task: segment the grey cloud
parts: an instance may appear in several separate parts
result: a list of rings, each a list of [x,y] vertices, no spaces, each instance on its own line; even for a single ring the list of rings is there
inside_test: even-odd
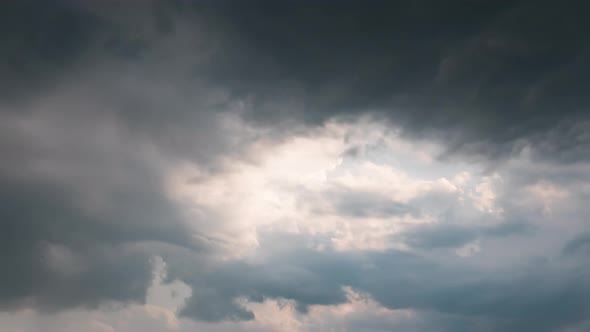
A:
[[[586,233],[577,236],[568,243],[566,245],[563,249],[563,254],[568,255],[573,255],[585,253],[590,250],[590,233]]]
[[[572,274],[573,269],[579,269],[579,265],[573,266],[556,261],[532,262],[513,270],[489,271],[477,271],[464,264],[446,266],[415,254],[396,251],[357,253],[320,252],[308,249],[301,245],[295,246],[294,242],[305,243],[304,239],[288,236],[282,238],[281,246],[290,247],[286,252],[277,247],[278,253],[261,263],[230,262],[208,271],[201,269],[184,275],[171,266],[171,277],[186,280],[197,296],[189,301],[182,314],[202,319],[241,318],[252,318],[242,309],[230,305],[232,299],[243,296],[257,302],[266,297],[274,298],[279,297],[296,300],[304,312],[307,305],[316,304],[334,304],[347,302],[340,286],[349,286],[368,293],[384,306],[394,309],[412,309],[431,317],[430,323],[436,322],[441,331],[454,331],[459,326],[471,326],[477,331],[519,331],[532,329],[540,331],[554,331],[583,321],[590,310],[588,299],[590,288],[585,277],[589,272],[586,268],[583,273]],[[219,311],[206,315],[209,310],[191,311],[198,308],[199,301],[203,307],[212,302]],[[272,250],[277,242],[273,241],[259,250]],[[218,290],[214,294],[206,290]]]
[[[8,25],[18,16],[18,24],[2,31],[11,34],[4,39],[23,45],[4,45],[8,51],[1,64],[6,67],[2,79],[5,95],[0,100],[0,112],[13,116],[35,113],[46,113],[47,108],[56,113],[53,122],[66,121],[69,116],[112,121],[132,138],[148,141],[173,158],[197,160],[204,164],[210,162],[223,151],[235,150],[251,138],[245,136],[231,137],[223,132],[223,116],[236,114],[241,110],[240,100],[233,97],[231,88],[210,81],[207,73],[217,56],[216,36],[209,32],[197,13],[182,14],[171,2],[151,1],[139,8],[116,1],[99,5],[93,2],[63,1],[40,4],[26,1],[18,4],[4,3],[3,15],[11,18],[2,21]],[[175,15],[174,30],[170,31],[170,15]]]
[[[450,248],[457,248],[466,244],[479,238],[493,238],[504,237],[512,235],[521,235],[531,230],[532,225],[522,222],[514,221],[510,222],[509,221],[494,225],[463,225],[443,223],[432,226],[420,226],[401,235],[405,242],[413,247],[425,249]]]
[[[192,231],[184,222],[177,208],[162,191],[160,175],[157,166],[139,142],[121,137],[121,133],[102,121],[87,123],[76,117],[54,117],[49,114],[7,116],[3,118],[3,135],[10,144],[2,144],[1,154],[9,161],[0,166],[0,198],[3,202],[0,211],[0,257],[3,264],[3,272],[0,277],[0,307],[9,310],[26,307],[49,311],[80,306],[95,307],[106,301],[142,302],[151,279],[151,269],[148,251],[135,249],[133,244],[147,241],[164,242],[195,249],[202,248],[200,244],[191,237]]]
[[[552,261],[529,269],[519,276],[477,272],[465,266],[449,268],[418,255],[393,251],[382,253],[317,252],[301,246],[302,238],[271,240],[259,249],[272,251],[277,242],[291,248],[277,251],[263,264],[235,261],[219,263],[198,255],[201,249],[176,207],[162,191],[158,158],[191,161],[211,166],[219,155],[238,151],[251,137],[234,136],[221,125],[219,115],[234,115],[284,134],[293,121],[314,126],[334,116],[358,115],[367,112],[401,125],[407,136],[441,139],[449,148],[445,157],[504,158],[532,143],[534,157],[562,165],[588,160],[588,99],[584,84],[588,73],[588,26],[584,2],[556,6],[553,2],[499,1],[424,1],[369,4],[349,1],[302,6],[292,2],[153,2],[139,10],[131,4],[57,1],[53,2],[4,2],[1,9],[0,150],[0,230],[0,307],[5,310],[27,307],[50,311],[79,306],[95,307],[106,301],[141,302],[151,279],[148,257],[164,243],[176,249],[160,252],[169,263],[170,277],[190,283],[194,293],[182,314],[202,320],[251,319],[253,314],[233,304],[234,297],[284,297],[296,300],[301,311],[313,304],[336,304],[346,301],[340,287],[348,285],[368,292],[384,306],[438,313],[450,332],[469,325],[478,331],[553,331],[585,320],[590,312],[587,265],[574,262],[575,268]],[[497,238],[521,233],[527,228],[512,222],[502,227],[422,229],[407,235],[418,248],[455,247],[477,237]],[[349,215],[414,213],[404,205],[388,205],[377,197],[340,197],[340,209]],[[585,236],[566,245],[564,253],[577,253],[587,246]],[[585,171],[565,175],[562,168],[553,171],[575,183]]]
[[[374,193],[364,192],[344,192],[340,193],[326,193],[328,197],[333,196],[333,198],[328,198],[335,201],[334,207],[340,215],[353,217],[380,216],[390,216],[412,214],[418,214],[418,210],[410,205],[393,201],[392,200]]]
[[[93,39],[97,31],[98,23],[93,17],[77,10],[60,2],[46,2],[20,1],[18,2],[3,2],[2,7],[2,19],[1,34],[3,42],[1,48],[3,54],[0,69],[4,76],[0,82],[2,89],[2,102],[15,101],[28,96],[31,90],[46,88],[54,83],[56,78],[68,70],[89,45],[89,40]]]
[[[589,44],[583,32],[587,24],[580,14],[586,6],[581,3],[558,7],[552,2],[501,1],[481,3],[458,1],[442,3],[431,1],[374,5],[340,1],[338,7],[327,3],[309,8],[290,3],[274,3],[261,1],[244,5],[220,6],[212,10],[224,19],[241,42],[254,47],[244,47],[232,76],[219,76],[225,84],[236,86],[234,77],[249,76],[238,89],[252,97],[252,118],[263,122],[290,116],[312,124],[338,114],[373,111],[402,124],[407,135],[443,137],[449,145],[448,154],[462,153],[490,158],[500,158],[522,148],[523,141],[533,146],[544,159],[578,160],[586,157],[572,152],[587,145],[587,139],[571,139],[569,133],[577,127],[576,122],[587,121],[588,101],[582,88],[587,69],[585,52]],[[556,130],[554,135],[545,135],[549,130]],[[258,72],[250,73],[251,68],[258,68]]]
[[[246,3],[203,1],[191,3],[154,1],[139,11],[120,4],[107,15],[109,4],[74,5],[66,1],[53,7],[32,25],[15,29],[22,34],[11,39],[57,40],[57,42],[11,49],[28,64],[44,63],[55,53],[85,60],[84,65],[91,66],[96,59],[79,50],[99,51],[98,56],[108,57],[112,48],[116,49],[114,56],[126,58],[126,64],[132,66],[148,57],[162,38],[179,38],[179,42],[169,46],[177,56],[173,62],[151,64],[152,70],[181,65],[189,77],[205,84],[194,87],[193,92],[213,87],[223,87],[232,100],[242,103],[246,117],[260,124],[277,125],[284,120],[295,120],[315,125],[333,116],[371,112],[399,123],[407,135],[442,138],[448,145],[446,156],[460,154],[498,158],[518,152],[528,143],[537,157],[568,162],[587,159],[588,136],[583,134],[587,117],[588,100],[582,86],[588,70],[587,49],[590,44],[584,33],[588,25],[582,14],[586,5],[578,1],[567,6],[557,6],[552,2],[503,1],[483,2],[453,1],[444,3],[429,1],[368,4],[350,1],[302,6],[292,2],[255,1]],[[21,17],[32,17],[32,6],[26,4],[6,13]],[[49,25],[54,20],[81,35],[60,34],[59,25]],[[172,117],[179,120],[190,111],[170,109]],[[14,73],[3,79],[9,87],[11,78],[24,76]],[[206,63],[191,63],[202,56],[208,56]],[[149,114],[138,115],[139,119],[154,120]]]
[[[302,194],[302,200],[312,204],[316,200],[326,200],[335,211],[332,212],[342,216],[355,218],[370,217],[381,217],[410,215],[416,217],[424,215],[426,210],[428,214],[435,214],[448,219],[456,219],[457,215],[450,215],[453,209],[459,208],[459,202],[457,193],[434,189],[428,192],[420,193],[415,197],[406,202],[400,202],[378,193],[367,191],[338,187],[321,192],[319,195],[316,193],[306,193]],[[319,213],[325,212],[319,208],[314,212]]]
[[[223,151],[230,151],[233,138],[222,133],[217,111],[225,108],[226,98],[224,92],[214,87],[200,88],[187,69],[193,62],[186,63],[169,58],[183,55],[161,53],[175,40],[162,42],[159,27],[142,31],[141,19],[148,28],[159,21],[150,4],[145,18],[133,11],[125,22],[126,4],[107,14],[89,2],[58,1],[53,3],[2,3],[2,34],[10,34],[2,48],[3,93],[0,102],[1,153],[4,161],[0,167],[0,195],[3,203],[0,212],[0,256],[5,264],[1,278],[0,305],[5,311],[26,307],[49,311],[80,306],[95,307],[107,301],[142,302],[152,277],[148,257],[154,253],[151,248],[136,249],[137,243],[162,242],[202,251],[207,246],[195,239],[179,208],[164,192],[162,172],[170,160],[197,160],[205,166],[213,167],[215,158]],[[78,266],[82,265],[64,276],[61,264]],[[137,38],[137,47],[127,47],[131,37]],[[58,247],[57,256],[50,254]]]

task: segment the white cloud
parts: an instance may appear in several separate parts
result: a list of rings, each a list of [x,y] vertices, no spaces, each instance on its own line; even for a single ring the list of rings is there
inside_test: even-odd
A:
[[[498,186],[502,180],[501,176],[499,174],[495,174],[491,176],[484,177],[479,184],[475,187],[470,196],[473,203],[476,208],[483,212],[493,214],[499,215],[503,212],[502,208],[497,205],[497,201],[498,193],[497,195]]]
[[[353,326],[361,327],[365,324],[375,323],[392,326],[404,321],[414,319],[418,314],[410,310],[394,310],[383,307],[367,294],[356,290],[350,287],[344,287],[343,290],[346,294],[347,302],[335,305],[316,305],[310,306],[305,314],[298,312],[294,301],[283,299],[266,299],[260,303],[243,301],[243,306],[253,311],[256,317],[254,321],[243,323],[245,327],[253,329],[267,329],[271,331],[282,332],[329,331],[348,331]]]
[[[432,164],[434,148],[432,144],[413,143],[402,138],[395,132],[364,118],[353,123],[331,121],[321,128],[306,132],[278,142],[259,141],[251,147],[250,160],[228,159],[222,172],[209,173],[193,164],[182,164],[169,169],[166,186],[170,197],[184,205],[189,218],[198,223],[202,220],[216,220],[197,225],[200,231],[205,230],[209,237],[220,240],[233,255],[239,255],[258,245],[257,234],[262,231],[274,231],[330,235],[333,247],[340,250],[383,250],[396,245],[387,238],[406,225],[436,221],[427,211],[421,215],[364,216],[353,220],[333,206],[329,193],[355,192],[378,196],[391,201],[391,205],[408,203],[412,200],[430,194],[450,195],[462,200],[464,188],[471,176],[465,170],[454,174],[437,172],[437,166]],[[391,155],[418,164],[429,169],[429,177],[410,174],[386,158],[376,159],[362,150],[381,149],[384,156]],[[491,204],[485,187],[481,187],[482,204]],[[350,157],[349,152],[353,148],[361,151]]]

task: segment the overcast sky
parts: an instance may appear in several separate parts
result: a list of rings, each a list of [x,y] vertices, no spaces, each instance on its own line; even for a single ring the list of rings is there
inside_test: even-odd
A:
[[[263,1],[168,1],[14,0],[0,3],[0,330],[8,332],[228,332],[385,331],[408,332],[581,332],[590,330],[590,25],[586,1],[420,0],[386,1]]]

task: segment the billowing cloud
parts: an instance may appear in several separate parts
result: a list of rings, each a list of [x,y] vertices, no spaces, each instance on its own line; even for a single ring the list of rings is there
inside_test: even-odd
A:
[[[589,227],[590,173],[588,97],[583,87],[588,73],[588,28],[584,4],[516,1],[427,1],[368,4],[352,0],[303,6],[295,2],[257,1],[149,1],[141,5],[120,1],[100,2],[63,0],[51,2],[4,2],[1,6],[0,87],[0,329],[11,331],[309,331],[336,330],[367,331],[583,331],[588,325],[590,305]]]

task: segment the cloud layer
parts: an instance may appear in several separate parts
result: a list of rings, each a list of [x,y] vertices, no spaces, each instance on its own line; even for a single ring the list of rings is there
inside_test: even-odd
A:
[[[0,88],[0,262],[0,328],[10,331],[195,331],[390,331],[586,331],[590,312],[589,226],[590,164],[588,96],[583,88],[588,72],[588,45],[584,3],[510,1],[324,2],[305,7],[295,2],[150,1],[143,4],[63,0],[49,3],[7,2],[1,5]]]

